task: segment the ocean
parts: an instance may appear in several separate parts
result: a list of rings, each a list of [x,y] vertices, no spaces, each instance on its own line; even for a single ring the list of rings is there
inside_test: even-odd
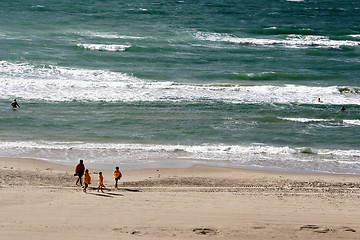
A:
[[[205,1],[175,0],[122,0],[52,0],[1,0],[0,6],[0,157],[35,158],[74,166],[82,158],[87,167],[131,169],[188,167],[197,164],[253,169],[344,174],[360,174],[360,2],[353,0],[263,0],[252,1],[212,0]],[[10,104],[15,97],[21,107],[14,111]],[[347,111],[338,111],[344,105]]]

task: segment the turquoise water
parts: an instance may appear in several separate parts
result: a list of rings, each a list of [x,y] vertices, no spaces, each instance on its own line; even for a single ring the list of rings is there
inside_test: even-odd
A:
[[[310,172],[324,172],[360,174],[360,90],[359,85],[360,67],[360,4],[356,1],[284,1],[262,0],[254,2],[242,1],[112,1],[108,0],[78,1],[0,1],[0,54],[0,156],[32,157],[74,165],[82,157],[89,166],[101,165],[112,169],[115,164],[124,169],[158,167],[185,167],[200,163],[222,166]],[[9,105],[13,98],[17,98],[21,108],[13,111]],[[338,111],[343,104],[347,108],[345,112]]]

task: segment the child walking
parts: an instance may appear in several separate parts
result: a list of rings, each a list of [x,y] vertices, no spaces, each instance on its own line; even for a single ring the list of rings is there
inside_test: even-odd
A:
[[[89,184],[90,186],[91,182],[91,176],[89,175],[89,171],[87,168],[84,173],[84,181],[83,181],[85,186],[84,187],[83,191],[86,193],[86,190]]]
[[[122,174],[119,170],[119,166],[118,168],[117,166],[113,173],[113,175],[115,179],[115,189],[118,189],[118,180],[120,180],[122,176]]]
[[[102,172],[99,172],[98,179],[98,186],[99,184],[97,191],[99,192],[100,189],[101,191],[102,192],[103,192],[102,188],[106,188],[105,187],[103,183],[103,177]]]

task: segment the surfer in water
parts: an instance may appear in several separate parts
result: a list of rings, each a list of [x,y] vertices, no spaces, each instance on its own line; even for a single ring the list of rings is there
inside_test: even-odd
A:
[[[346,110],[344,106],[343,105],[340,109],[340,111],[346,111]]]
[[[14,109],[16,109],[18,106],[20,109],[20,106],[17,102],[15,98],[11,104]]]

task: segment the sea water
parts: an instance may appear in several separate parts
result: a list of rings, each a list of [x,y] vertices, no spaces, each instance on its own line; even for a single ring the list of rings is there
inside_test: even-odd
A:
[[[82,158],[88,167],[100,166],[108,168],[134,169],[156,167],[188,167],[194,164],[205,164],[219,166],[292,171],[360,174],[360,2],[353,0],[268,0],[246,1],[213,0],[205,1],[134,0],[130,1],[100,0],[53,0],[22,0],[16,1],[2,0],[0,7],[0,157],[28,157],[74,165]],[[13,111],[10,104],[15,97],[22,108]],[[344,104],[346,111],[338,111]]]

